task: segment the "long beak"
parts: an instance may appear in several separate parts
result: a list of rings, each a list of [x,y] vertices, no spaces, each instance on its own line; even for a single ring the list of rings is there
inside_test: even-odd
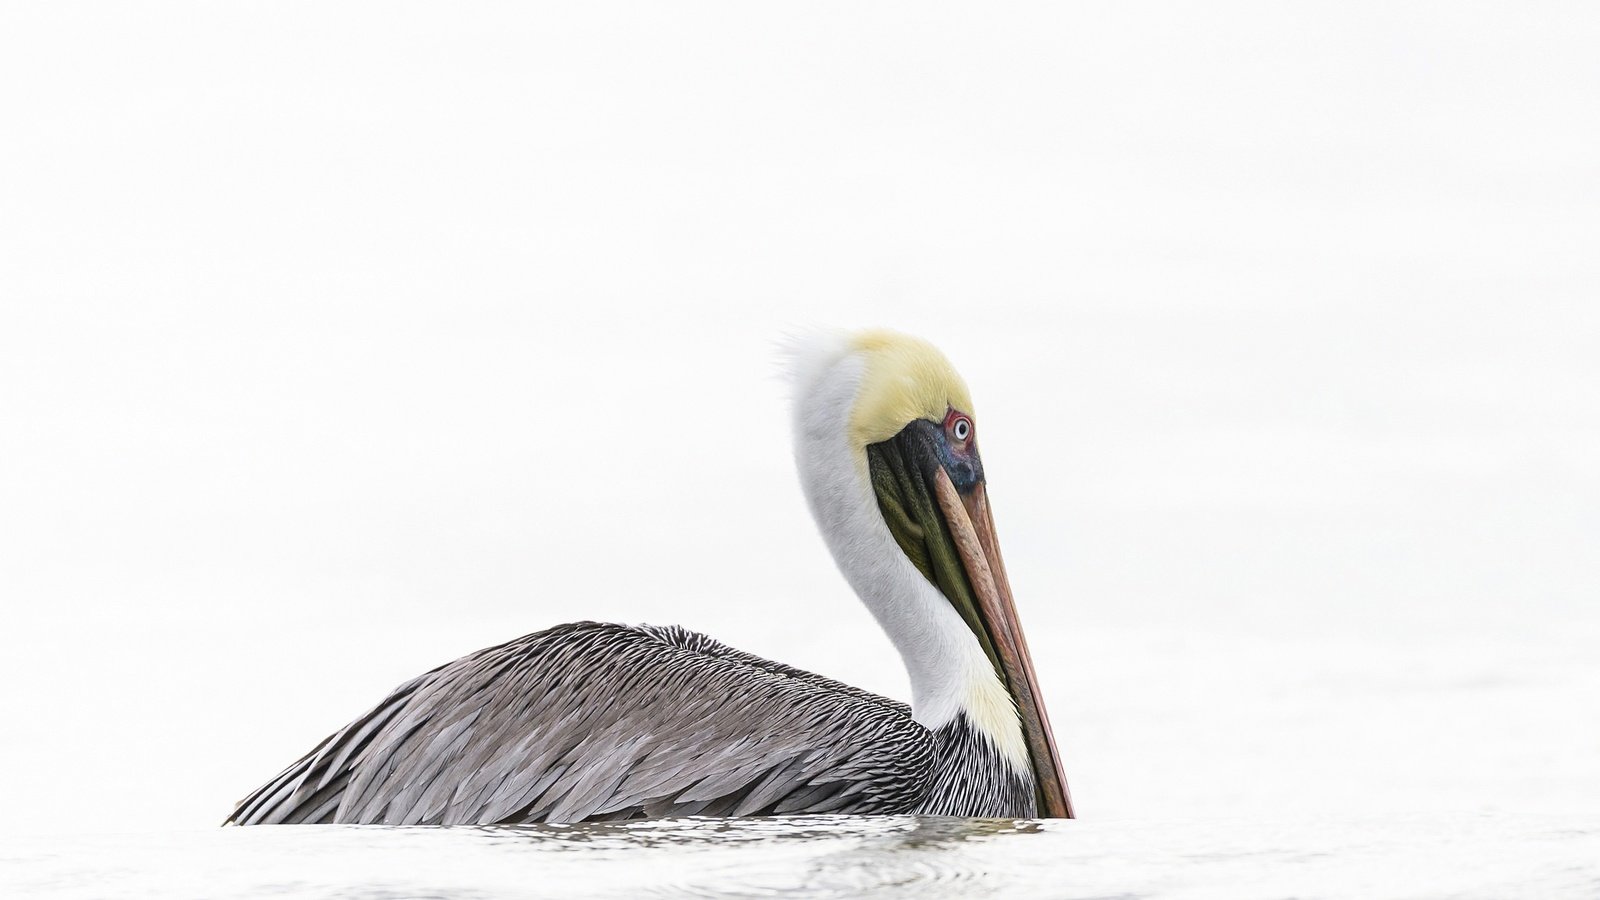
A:
[[[910,561],[940,590],[972,631],[1015,700],[1035,779],[1038,811],[1043,817],[1072,818],[1073,810],[1059,756],[998,547],[981,470],[976,458],[966,461],[965,493],[956,487],[942,460],[944,443],[938,423],[916,419],[893,438],[867,446],[869,476],[889,530]]]
[[[1043,818],[1074,818],[1070,793],[1000,552],[984,484],[980,481],[965,495],[960,494],[942,467],[934,471],[934,492],[977,600],[980,615],[989,628],[999,663],[1016,699],[1022,727],[1033,764]]]

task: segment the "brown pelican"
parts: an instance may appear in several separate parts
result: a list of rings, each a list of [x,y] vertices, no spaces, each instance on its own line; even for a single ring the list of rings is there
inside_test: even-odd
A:
[[[450,662],[407,682],[239,803],[227,822],[435,824],[561,822],[671,816],[738,816],[825,813],[1072,817],[1068,790],[995,538],[968,389],[942,354],[926,342],[887,331],[817,336],[795,347],[795,455],[808,504],[840,570],[897,647],[910,676],[911,706],[748,654],[685,628],[584,623],[557,626]]]

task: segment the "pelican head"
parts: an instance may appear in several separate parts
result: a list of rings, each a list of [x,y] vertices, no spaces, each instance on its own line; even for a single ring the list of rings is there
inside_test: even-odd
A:
[[[974,407],[967,387],[942,353],[923,340],[886,330],[816,336],[796,346],[795,450],[802,484],[819,528],[840,569],[899,650],[910,677],[915,720],[932,730],[964,724],[989,741],[1007,766],[1034,786],[1038,814],[1049,817],[1072,817],[1066,782],[1001,557],[988,502]]]

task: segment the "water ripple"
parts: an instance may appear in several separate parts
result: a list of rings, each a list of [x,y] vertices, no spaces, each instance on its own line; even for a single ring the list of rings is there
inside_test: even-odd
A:
[[[172,834],[72,836],[8,841],[0,866],[0,896],[71,900],[205,899],[210,900],[417,900],[546,900],[720,900],[726,898],[919,900],[995,896],[1016,900],[1247,900],[1251,898],[1592,897],[1600,876],[1600,822],[1593,818],[1434,816],[1361,821],[1219,822],[1047,822],[919,817],[816,817],[734,820],[693,819],[563,826],[428,828],[297,826],[221,829]]]

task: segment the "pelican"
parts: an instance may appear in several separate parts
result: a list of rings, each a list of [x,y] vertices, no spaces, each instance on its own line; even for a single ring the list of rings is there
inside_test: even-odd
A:
[[[996,540],[968,388],[944,356],[927,341],[878,330],[815,336],[794,347],[794,453],[810,510],[838,568],[897,648],[910,678],[911,705],[749,654],[682,627],[582,622],[558,626],[462,657],[408,681],[240,802],[226,823],[496,824],[599,821],[662,817],[904,813],[1011,818],[1073,817],[1068,789]]]

